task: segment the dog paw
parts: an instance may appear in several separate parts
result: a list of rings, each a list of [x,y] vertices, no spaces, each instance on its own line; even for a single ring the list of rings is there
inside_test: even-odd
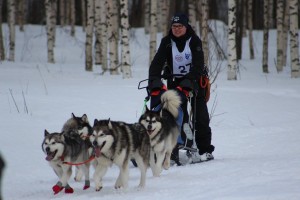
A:
[[[97,192],[101,190],[103,187],[101,186],[102,187],[97,187],[96,190]]]
[[[70,194],[74,192],[73,188],[69,187],[70,188],[65,188],[65,192],[66,194]]]
[[[54,195],[58,194],[60,191],[64,189],[64,187],[58,185],[54,185],[52,188],[52,189],[54,193]]]

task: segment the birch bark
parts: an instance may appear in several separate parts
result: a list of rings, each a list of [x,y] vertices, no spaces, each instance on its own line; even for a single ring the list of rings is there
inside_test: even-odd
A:
[[[131,68],[130,49],[130,36],[129,27],[128,8],[128,0],[120,0],[120,5],[121,11],[120,9],[121,15],[121,34],[122,54],[121,52],[122,56],[121,66],[122,70],[123,78],[130,78],[132,77]]]
[[[228,0],[228,62],[227,79],[230,80],[237,80],[237,61],[236,42],[236,1],[234,0]]]

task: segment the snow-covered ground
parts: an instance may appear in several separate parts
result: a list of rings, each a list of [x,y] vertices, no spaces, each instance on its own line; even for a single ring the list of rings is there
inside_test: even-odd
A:
[[[91,123],[97,118],[136,122],[140,116],[146,91],[137,89],[138,81],[147,78],[149,64],[148,57],[148,36],[145,36],[142,29],[137,29],[132,34],[131,47],[133,79],[123,80],[121,75],[113,76],[108,74],[100,75],[102,69],[96,65],[93,72],[85,72],[84,67],[84,47],[85,35],[78,26],[75,38],[70,37],[67,29],[58,28],[55,52],[56,64],[47,64],[46,34],[44,27],[27,25],[24,33],[16,32],[16,62],[0,62],[0,111],[1,127],[0,152],[7,164],[2,182],[3,200],[77,199],[142,200],[152,199],[239,200],[296,200],[300,199],[300,119],[300,79],[290,79],[290,69],[286,67],[282,73],[277,73],[274,64],[276,56],[276,31],[270,31],[269,64],[270,74],[263,74],[261,61],[262,39],[262,32],[254,32],[256,60],[249,60],[247,39],[245,39],[244,55],[240,63],[239,81],[227,81],[226,61],[221,62],[222,70],[217,80],[212,87],[213,91],[208,105],[212,115],[211,126],[213,133],[213,142],[215,146],[214,161],[180,167],[173,167],[162,173],[161,177],[153,177],[150,168],[147,173],[146,187],[138,191],[139,170],[131,165],[129,187],[126,191],[116,191],[113,187],[118,174],[117,166],[110,168],[103,181],[105,187],[99,192],[95,191],[93,179],[89,190],[82,191],[83,183],[70,180],[70,184],[76,191],[72,194],[63,194],[53,195],[52,186],[57,182],[57,178],[45,159],[41,146],[45,129],[51,132],[60,131],[64,122],[70,118],[72,112],[79,117],[86,112]],[[8,35],[7,26],[3,25],[6,43]]]

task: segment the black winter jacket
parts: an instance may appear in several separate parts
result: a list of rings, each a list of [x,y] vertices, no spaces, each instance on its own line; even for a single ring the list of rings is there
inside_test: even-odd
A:
[[[187,40],[191,37],[190,44],[189,42],[192,55],[192,65],[189,73],[185,75],[185,78],[196,80],[198,80],[203,73],[204,67],[204,56],[202,48],[202,43],[200,39],[193,30],[189,24],[187,31],[185,35],[177,38],[173,35],[171,29],[168,35],[162,38],[160,45],[151,63],[149,70],[149,87],[151,90],[151,83],[155,80],[161,80],[161,74],[165,65],[172,75],[173,66],[172,55],[172,51],[171,38],[175,42],[177,47],[180,52],[183,51],[185,45]]]

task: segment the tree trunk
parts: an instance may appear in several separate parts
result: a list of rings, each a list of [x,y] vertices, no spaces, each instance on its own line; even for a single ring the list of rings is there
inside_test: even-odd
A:
[[[208,34],[208,21],[209,9],[208,0],[202,0],[201,10],[202,16],[201,20],[202,18],[201,27],[202,27],[201,32],[201,36],[202,44],[204,55],[204,63],[207,65],[209,65],[209,51]]]
[[[277,0],[277,71],[280,72],[283,70],[283,39],[284,41],[283,34],[283,27],[284,9],[284,0]]]
[[[283,22],[284,20],[282,34],[283,39],[282,44],[282,54],[283,52],[282,61],[282,65],[285,66],[287,65],[287,47],[288,43],[289,27],[290,22],[289,9],[289,2],[287,1],[285,1],[284,6],[284,17]]]
[[[253,28],[252,13],[252,6],[253,0],[248,0],[248,28],[249,32],[248,33],[249,41],[249,45],[250,59],[254,59],[254,53],[253,40],[253,36],[252,32]]]
[[[108,15],[109,13],[108,22],[108,38],[109,48],[110,70],[110,74],[113,75],[117,75],[119,74],[118,69],[118,55],[116,49],[117,49],[116,45],[118,40],[118,35],[117,31],[115,27],[117,25],[115,21],[115,17],[116,13],[115,14],[116,9],[114,8],[115,0],[108,0]]]
[[[153,2],[149,0],[145,0],[145,10],[144,8],[145,12],[145,19],[144,24],[145,34],[149,34],[150,30],[149,31],[150,25],[150,7],[152,3]]]
[[[45,1],[46,15],[46,21],[47,39],[48,57],[48,63],[55,63],[54,54],[55,39],[55,35],[56,27],[55,29],[56,23],[56,9],[55,11],[56,5],[56,0],[47,0]]]
[[[197,31],[196,26],[196,4],[195,0],[188,0],[188,12],[190,24],[195,31]]]
[[[236,42],[236,1],[234,0],[228,0],[228,64],[227,79],[230,80],[237,80],[237,61]]]
[[[120,5],[121,11],[120,9],[121,15],[121,32],[122,56],[122,60],[121,65],[123,76],[123,78],[130,78],[132,77],[131,68],[130,49],[130,36],[129,27],[128,8],[128,0],[120,0]]]
[[[98,1],[96,0],[95,3],[95,19],[94,23],[95,31],[95,63],[96,65],[100,65],[101,63],[101,40],[102,36],[101,25],[101,6],[102,3],[104,7],[105,1]],[[105,10],[103,9],[102,9],[103,11]]]
[[[86,34],[85,53],[86,58],[85,59],[85,70],[88,71],[93,71],[93,54],[92,50],[93,40],[93,36],[94,18],[94,6],[95,0],[88,0],[87,3],[87,23]]]
[[[163,36],[166,36],[167,35],[170,28],[170,24],[169,13],[168,15],[169,11],[169,4],[170,4],[169,0],[162,0],[163,4],[162,2],[162,28]]]
[[[70,2],[70,21],[71,31],[70,33],[73,38],[75,35],[75,23],[76,19],[75,15],[76,17],[75,11],[76,13],[75,8],[75,0],[69,0]]]
[[[289,4],[290,4],[289,8],[290,18],[290,46],[291,66],[291,77],[294,78],[298,78],[300,77],[300,73],[299,54],[299,45],[298,30],[299,32],[298,23],[298,1],[296,0],[289,0]]]
[[[9,35],[9,61],[14,61],[15,57],[15,0],[11,0],[7,3],[8,11],[8,17]]]
[[[22,33],[24,30],[25,14],[25,5],[26,1],[24,0],[17,0],[17,20],[19,27],[19,29]]]
[[[59,0],[59,16],[60,16],[59,18],[61,27],[64,27],[65,25],[65,13],[66,7],[65,9],[66,3],[65,5],[65,0]]]
[[[150,32],[150,57],[149,55],[150,63],[154,57],[155,53],[156,53],[157,35],[157,14],[156,16],[157,10],[157,0],[153,0],[151,1],[150,12]]]
[[[2,14],[3,0],[0,0],[0,60],[5,60],[5,52],[3,40],[3,36],[2,25]]]
[[[81,0],[81,15],[82,25],[82,29],[85,33],[86,27],[86,2],[85,0]],[[100,1],[102,2],[104,0]]]
[[[264,21],[263,38],[263,64],[262,68],[264,73],[268,73],[268,43],[269,33],[268,28],[269,30],[269,24],[268,22],[269,18],[268,13],[269,7],[268,9],[269,1],[271,0],[264,0],[264,15],[263,19]]]
[[[108,54],[107,56],[108,48],[107,38],[108,32],[108,26],[107,21],[108,11],[107,13],[108,7],[108,1],[106,0],[105,1],[101,1],[101,15],[100,19],[101,19],[100,23],[101,27],[101,39],[100,37],[101,50],[100,59],[102,64],[102,68],[103,72],[107,71],[108,69]]]

